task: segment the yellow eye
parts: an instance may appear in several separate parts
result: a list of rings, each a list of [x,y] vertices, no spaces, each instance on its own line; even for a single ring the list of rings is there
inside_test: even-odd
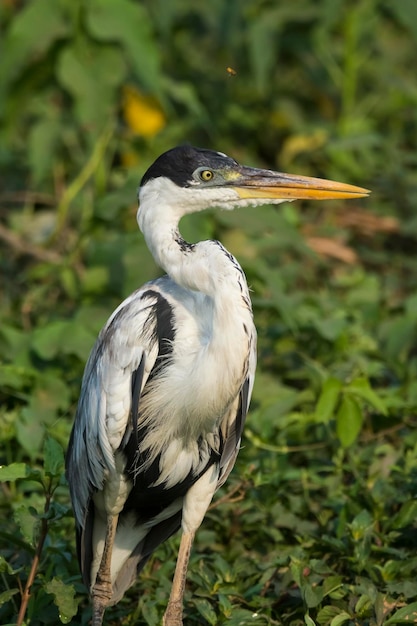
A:
[[[204,181],[210,181],[213,177],[214,175],[212,171],[210,170],[202,170],[200,173],[200,178]]]

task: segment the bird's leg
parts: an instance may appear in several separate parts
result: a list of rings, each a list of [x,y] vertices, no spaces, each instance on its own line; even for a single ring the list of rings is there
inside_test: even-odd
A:
[[[103,621],[104,613],[108,605],[112,595],[112,588],[110,571],[112,550],[118,521],[118,516],[109,515],[107,517],[106,535],[103,552],[99,568],[97,573],[96,580],[92,589],[92,601],[93,607],[92,626],[101,626]]]
[[[183,598],[185,587],[188,564],[195,533],[193,532],[183,532],[181,539],[180,546],[168,605],[163,618],[163,626],[183,626],[182,616],[183,608]]]

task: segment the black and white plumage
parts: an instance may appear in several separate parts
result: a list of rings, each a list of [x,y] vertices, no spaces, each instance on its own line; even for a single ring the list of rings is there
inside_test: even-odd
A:
[[[67,455],[67,475],[76,518],[78,554],[83,577],[93,596],[93,626],[101,625],[105,607],[118,602],[158,545],[182,527],[183,535],[169,604],[164,617],[165,626],[182,625],[182,597],[191,542],[217,489],[223,484],[235,463],[252,390],[256,360],[256,336],[246,278],[236,259],[216,240],[189,244],[181,236],[177,225],[184,215],[214,206],[224,209],[303,198],[360,197],[366,190],[343,184],[243,167],[222,153],[182,146],[166,152],[147,170],[140,185],[138,221],[152,255],[168,275],[148,283],[128,297],[111,316],[93,348],[85,370],[78,408]]]

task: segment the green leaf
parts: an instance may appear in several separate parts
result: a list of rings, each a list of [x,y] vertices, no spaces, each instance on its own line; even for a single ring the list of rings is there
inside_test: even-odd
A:
[[[75,597],[75,590],[74,586],[70,584],[66,584],[61,580],[55,577],[53,579],[45,584],[45,590],[49,593],[54,595],[54,601],[58,608],[61,622],[65,624],[69,623],[76,614],[78,609],[78,603]]]
[[[89,31],[96,40],[118,42],[124,49],[128,56],[137,76],[144,85],[155,93],[159,92],[160,68],[160,62],[158,46],[151,30],[151,23],[147,11],[139,3],[128,0],[120,0],[116,3],[112,0],[90,0],[86,6],[86,23]],[[101,68],[107,72],[107,67]]]
[[[14,365],[23,367],[30,368],[30,361],[28,357],[28,347],[30,340],[29,334],[24,332],[13,325],[2,322],[0,329],[0,346],[2,357],[12,360]]]
[[[142,596],[139,604],[141,616],[146,623],[147,624],[153,626],[159,626],[160,622],[160,614],[156,605],[155,601],[153,601],[148,597],[144,600]]]
[[[41,358],[47,360],[51,360],[59,354],[65,336],[67,336],[68,324],[66,321],[57,321],[49,323],[46,327],[37,328],[34,332],[32,338],[32,347]]]
[[[397,0],[394,2],[389,4],[390,9],[397,17],[401,22],[405,28],[409,29],[413,36],[416,42],[417,40],[417,3],[413,0]]]
[[[13,463],[7,466],[0,466],[0,481],[15,481],[15,480],[27,477],[28,473],[29,473],[29,469],[27,465],[23,463]]]
[[[327,605],[320,609],[317,615],[317,620],[318,624],[327,626],[333,618],[339,615],[341,611],[340,608],[332,605]]]
[[[389,619],[384,622],[385,625],[392,624],[404,623],[406,624],[417,623],[417,602],[414,602],[409,605],[402,608],[395,612]]]
[[[51,522],[59,520],[63,518],[67,514],[69,510],[68,506],[61,504],[55,500],[52,500],[48,511],[39,516],[43,519],[46,519]]]
[[[92,333],[90,332],[75,320],[67,321],[62,320],[52,322],[46,326],[37,329],[33,334],[32,343],[32,347],[41,358],[45,360],[51,360],[62,354],[74,354],[84,360],[86,359],[95,339]],[[54,382],[55,388],[61,382],[61,398],[68,397],[64,383],[55,377]]]
[[[21,73],[23,68],[43,58],[55,41],[68,35],[70,28],[68,17],[64,15],[59,2],[50,2],[50,0],[35,0],[37,1],[28,3],[15,13],[9,30],[3,42],[2,66],[1,70],[2,78],[0,86],[0,90],[5,88],[9,82],[17,79]]]
[[[323,597],[328,595],[333,598],[333,599],[339,595],[340,589],[343,584],[343,577],[336,575],[331,575],[324,579],[323,588]]]
[[[14,364],[0,364],[0,386],[5,387],[9,387],[13,389],[20,390],[27,386],[32,382],[35,375],[33,370],[23,367],[17,366]]]
[[[338,402],[342,384],[338,379],[332,378],[328,378],[324,383],[316,407],[315,413],[317,422],[326,423],[334,416],[335,409]]]
[[[122,84],[126,72],[126,68],[121,52],[115,46],[94,44],[85,40],[76,40],[71,46],[67,46],[61,53],[57,66],[57,72],[59,81],[74,98],[77,117],[81,126],[87,127],[90,135],[94,141],[108,121],[109,117],[115,111],[117,95],[117,87]]]
[[[13,588],[15,589],[9,589],[1,593],[0,594],[0,606],[1,606],[9,601],[12,597],[18,593],[19,593],[19,589],[17,588]]]
[[[303,595],[304,600],[306,604],[309,608],[313,608],[319,605],[323,598],[323,589],[320,587],[314,587],[310,583],[302,582],[302,587],[301,587]]]
[[[330,625],[331,626],[339,626],[352,619],[352,616],[348,613],[345,611],[343,611],[340,613],[331,620]]]
[[[44,424],[36,417],[36,412],[33,411],[33,407],[29,405],[21,410],[19,418],[16,422],[16,435],[19,443],[31,458],[35,458],[40,450],[45,433],[45,429]]]
[[[262,622],[265,623],[261,615],[257,614],[256,612],[250,611],[246,609],[236,608],[229,619],[227,619],[227,626],[246,626]]]
[[[321,336],[329,341],[333,342],[340,337],[341,333],[345,330],[348,324],[347,320],[343,317],[337,317],[326,319],[318,318],[314,320],[314,325],[317,329]]]
[[[198,598],[195,603],[196,607],[203,618],[210,624],[214,626],[218,623],[218,618],[216,613],[207,599]]]
[[[3,573],[3,572],[8,574],[9,575],[14,575],[19,572],[22,568],[13,568],[6,560],[4,556],[0,555],[0,572]]]
[[[34,516],[32,507],[29,508],[25,505],[20,505],[14,512],[14,517],[19,527],[23,537],[27,543],[33,547],[35,542],[34,536],[36,529],[39,525],[39,520]]]
[[[109,280],[109,272],[107,267],[101,266],[95,266],[90,268],[87,268],[83,277],[83,285],[82,283],[83,292],[96,295],[104,292],[108,286]]]
[[[90,330],[78,322],[78,320],[73,320],[68,326],[68,333],[62,342],[61,349],[63,354],[71,354],[77,356],[81,361],[85,362],[96,339],[96,334],[91,332]]]
[[[349,525],[352,535],[355,541],[361,540],[374,526],[374,522],[373,518],[369,512],[365,509],[355,516],[355,517]]]
[[[44,435],[44,425],[51,424],[56,420],[59,410],[68,410],[69,394],[68,389],[64,382],[57,376],[51,373],[49,375],[45,373],[43,377],[39,381],[38,385],[33,390],[28,405],[22,409],[19,420],[16,423],[16,429],[21,441],[25,441],[25,447],[28,445],[27,438],[33,435],[32,448],[38,449],[42,442]],[[67,336],[66,341],[70,341]]]
[[[338,411],[336,417],[336,432],[342,446],[346,448],[353,444],[359,435],[363,421],[363,416],[360,408],[355,398],[348,395],[344,394]]]
[[[367,378],[359,378],[354,380],[350,383],[346,389],[346,393],[347,392],[354,394],[365,400],[378,411],[384,415],[388,413],[384,403],[378,395],[373,391]]]
[[[412,524],[417,520],[417,500],[413,499],[409,500],[402,505],[400,510],[394,517],[392,524],[392,528],[398,529],[403,528]]]
[[[64,452],[62,446],[54,439],[48,436],[45,441],[44,446],[44,466],[45,474],[54,477],[60,477],[64,471]]]
[[[279,15],[279,11],[269,11],[264,13],[261,19],[257,19],[249,30],[249,45],[250,59],[253,69],[253,74],[257,87],[260,92],[264,91],[270,79],[276,59],[276,49],[280,31],[280,21],[276,19]]]
[[[389,318],[380,328],[380,333],[385,352],[389,359],[399,362],[405,363],[409,356],[410,350],[412,350],[416,335],[416,321],[414,315],[402,315]]]

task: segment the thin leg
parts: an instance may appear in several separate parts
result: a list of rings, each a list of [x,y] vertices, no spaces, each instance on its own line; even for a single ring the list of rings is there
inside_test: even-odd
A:
[[[92,591],[93,614],[92,619],[92,626],[101,626],[102,624],[105,610],[112,596],[112,588],[110,571],[112,550],[118,521],[118,516],[114,516],[108,515],[107,520],[106,535],[102,558],[100,565]]]
[[[181,538],[180,546],[168,605],[163,618],[163,626],[183,626],[182,616],[183,608],[183,598],[186,580],[187,571],[190,554],[195,532],[184,532]]]

